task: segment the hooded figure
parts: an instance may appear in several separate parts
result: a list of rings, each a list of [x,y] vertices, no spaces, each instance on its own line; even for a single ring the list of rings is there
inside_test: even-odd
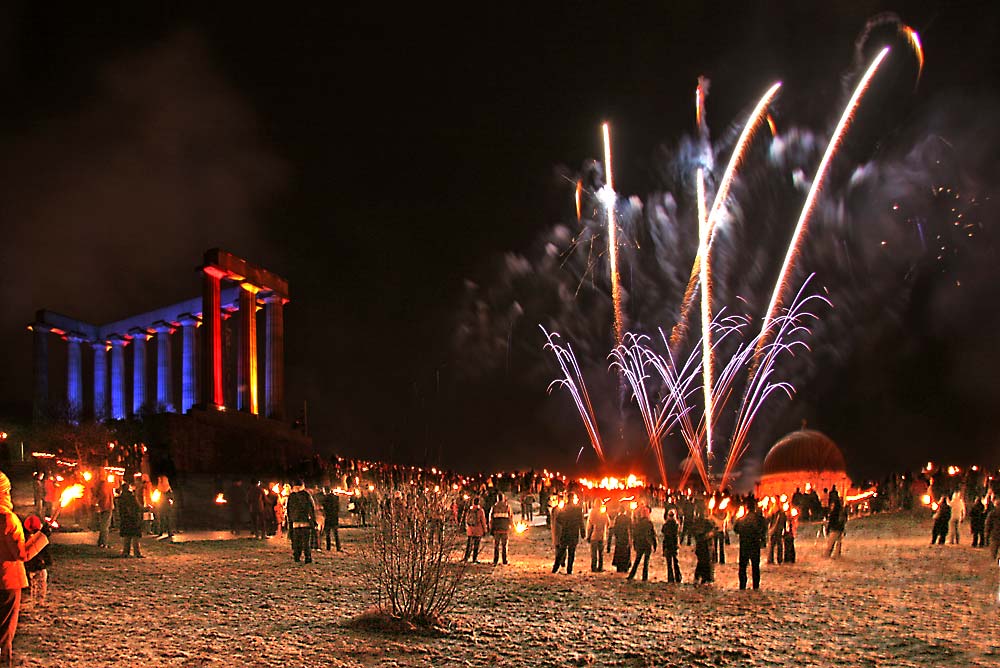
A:
[[[28,584],[24,563],[27,559],[24,530],[20,521],[13,511],[10,482],[5,474],[0,473],[0,563],[0,581],[2,585],[0,592],[0,665],[13,665],[12,644],[18,621],[22,589],[26,588]]]

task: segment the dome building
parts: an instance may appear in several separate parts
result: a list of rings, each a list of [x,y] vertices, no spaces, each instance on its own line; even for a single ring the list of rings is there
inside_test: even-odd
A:
[[[761,478],[756,487],[757,498],[787,494],[790,498],[797,488],[805,492],[808,486],[817,489],[819,493],[836,485],[842,496],[848,492],[851,482],[846,471],[846,463],[842,452],[831,439],[819,431],[805,429],[785,435],[773,446],[764,459]]]

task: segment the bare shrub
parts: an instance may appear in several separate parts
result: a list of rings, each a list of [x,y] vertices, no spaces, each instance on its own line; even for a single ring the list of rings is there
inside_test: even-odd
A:
[[[376,607],[382,613],[422,628],[441,626],[445,617],[464,596],[468,565],[461,561],[465,538],[451,522],[451,501],[444,493],[410,488],[399,491],[379,493],[371,513],[372,523],[364,543],[362,563],[364,579],[375,596]]]

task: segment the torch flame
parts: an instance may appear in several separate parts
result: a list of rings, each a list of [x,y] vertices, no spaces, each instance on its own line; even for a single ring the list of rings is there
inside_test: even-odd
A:
[[[74,484],[64,489],[60,496],[60,508],[64,508],[72,502],[72,500],[82,498],[84,491],[84,486],[81,484]]]
[[[156,489],[155,488],[151,494],[151,499],[153,503],[157,503],[159,502],[161,498],[161,494],[160,490]]]
[[[215,503],[218,504],[223,504],[227,503],[227,501],[223,493],[219,492],[216,496],[215,499]]]
[[[522,534],[527,530],[528,526],[525,522],[515,522],[515,532],[518,534]]]
[[[746,510],[744,506],[740,506],[737,512],[736,517],[738,519],[743,518],[746,514]]]

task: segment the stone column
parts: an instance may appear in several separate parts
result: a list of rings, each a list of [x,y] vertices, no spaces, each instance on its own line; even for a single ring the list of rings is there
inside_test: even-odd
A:
[[[146,406],[146,380],[147,376],[146,355],[146,345],[148,333],[144,328],[134,328],[128,333],[132,336],[133,354],[133,390],[132,413],[136,416],[140,415]]]
[[[94,393],[93,397],[94,409],[94,419],[99,422],[108,418],[108,402],[107,351],[108,347],[107,341],[97,341],[91,343],[94,354]]]
[[[124,349],[128,342],[123,336],[114,335],[110,338],[111,350],[111,418],[115,420],[121,420],[126,418],[125,380],[125,370]]]
[[[66,394],[67,406],[67,416],[70,422],[75,423],[79,422],[82,405],[83,390],[82,383],[81,356],[81,349],[80,345],[83,341],[82,336],[74,332],[66,333],[65,339],[67,343],[67,390]]]
[[[197,401],[196,350],[196,342],[197,326],[199,322],[197,317],[189,313],[178,315],[177,319],[182,326],[182,383],[181,412],[186,414]]]
[[[156,321],[153,325],[157,340],[157,412],[174,412],[172,382],[172,356],[170,336],[175,331],[172,324],[164,321]]]
[[[238,410],[256,415],[259,413],[258,396],[257,365],[258,361],[256,327],[256,294],[260,289],[246,282],[240,285],[239,298],[239,310],[240,316],[239,343],[237,365],[237,390]]]
[[[201,403],[210,409],[225,410],[223,379],[221,306],[221,279],[226,274],[217,267],[209,265],[202,268],[203,276],[203,294],[202,315],[203,331]]]
[[[49,391],[48,339],[51,329],[47,326],[39,323],[35,323],[30,326],[33,334],[33,357],[34,389],[33,416],[36,421],[46,418],[49,412]]]
[[[266,348],[265,397],[265,415],[269,418],[280,420],[285,419],[284,404],[283,306],[285,299],[274,293],[269,293],[264,300]]]

